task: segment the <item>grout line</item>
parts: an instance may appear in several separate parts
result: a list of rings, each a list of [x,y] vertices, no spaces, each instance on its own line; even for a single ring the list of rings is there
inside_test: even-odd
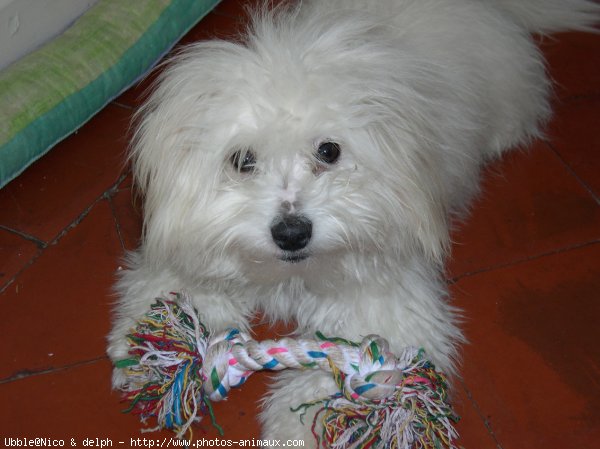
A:
[[[1,229],[19,236],[26,240],[33,242],[40,250],[45,248],[49,245],[42,240],[36,237],[18,230],[2,225],[0,225],[0,229]]]
[[[464,278],[474,276],[480,274],[521,264],[546,257],[559,254],[593,245],[600,243],[600,240],[596,239],[590,241],[579,243],[542,253],[505,263],[486,267],[469,272],[463,273],[454,277],[446,279],[446,282],[451,285]]]
[[[73,229],[77,227],[89,214],[94,207],[101,201],[104,199],[105,191],[100,196],[93,201],[88,207],[83,210],[77,218],[76,218],[62,230],[56,235],[50,243],[50,245],[54,246],[66,235]]]
[[[80,361],[65,365],[57,367],[42,369],[36,371],[32,371],[25,369],[17,372],[13,374],[6,378],[0,379],[0,385],[1,385],[31,377],[65,371],[70,369],[93,364],[108,359],[106,355],[92,359]]]
[[[58,243],[62,238],[81,223],[98,203],[108,198],[108,196],[112,196],[118,189],[119,184],[125,179],[128,173],[127,171],[124,171],[115,182],[98,197],[74,220],[61,231],[57,235],[50,243],[50,245],[54,245]]]
[[[465,384],[464,380],[461,379],[460,382],[468,398],[485,427],[490,436],[493,440],[495,444],[498,449],[504,449],[498,440],[498,439],[495,433],[492,428],[491,424],[487,418],[484,415],[479,405],[475,400],[472,394]]]
[[[596,194],[592,188],[582,179],[570,165],[561,155],[552,143],[546,142],[547,145],[561,163],[575,180],[588,192],[598,205],[600,205],[600,198]]]
[[[129,110],[131,111],[137,109],[133,106],[131,106],[121,102],[113,100],[110,104],[119,107],[123,109]]]
[[[591,100],[595,101],[600,99],[600,92],[586,92],[578,94],[577,94],[564,97],[562,100],[562,104],[565,104],[569,102],[584,100]]]
[[[118,178],[115,182],[98,197],[86,208],[70,223],[62,230],[48,243],[44,243],[44,247],[38,249],[38,251],[13,277],[0,286],[0,294],[4,293],[10,285],[12,285],[21,274],[25,271],[51,246],[55,245],[66,235],[73,229],[78,226],[98,203],[108,198],[118,192],[118,187],[128,175],[128,170],[125,170]]]
[[[108,195],[106,199],[109,205],[114,222],[116,230],[122,250],[126,251],[123,237],[122,235],[120,223],[118,218],[117,215],[114,203],[112,200],[112,196]]]
[[[14,282],[20,275],[22,273],[37,261],[37,260],[43,253],[45,249],[39,248],[35,255],[31,257],[29,261],[22,266],[20,270],[1,286],[0,287],[0,294],[4,293],[8,288],[8,287],[14,283]],[[18,289],[18,285],[16,288]]]

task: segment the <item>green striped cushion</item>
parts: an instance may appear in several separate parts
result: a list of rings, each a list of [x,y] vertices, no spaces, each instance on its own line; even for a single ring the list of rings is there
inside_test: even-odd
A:
[[[100,0],[97,4],[76,21],[69,29],[48,44],[0,72],[0,188],[20,174],[25,168],[44,154],[54,145],[77,129],[114,98],[131,85],[152,67],[176,41],[217,4],[219,0]]]

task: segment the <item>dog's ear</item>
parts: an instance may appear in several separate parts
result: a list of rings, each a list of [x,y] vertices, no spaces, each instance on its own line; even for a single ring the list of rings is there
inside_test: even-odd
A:
[[[383,121],[375,124],[369,131],[371,141],[377,148],[379,156],[376,162],[382,166],[374,169],[379,171],[378,182],[385,183],[383,187],[391,196],[388,202],[389,212],[395,216],[397,229],[393,232],[399,240],[394,244],[405,251],[418,251],[433,262],[442,263],[450,245],[448,226],[449,216],[443,186],[435,169],[433,162],[427,159],[428,151],[422,147],[428,143],[419,143],[414,140],[413,136],[394,124],[387,124]]]
[[[185,159],[189,157],[191,148],[200,146],[202,138],[210,129],[211,123],[206,119],[214,115],[222,90],[222,85],[218,81],[218,64],[213,60],[219,55],[227,52],[224,48],[234,45],[223,42],[211,41],[189,46],[164,63],[164,68],[152,87],[152,92],[145,104],[134,115],[134,132],[129,154],[134,170],[135,180],[143,193],[148,194],[155,188],[164,191],[174,179],[172,175],[186,166]],[[168,184],[162,187],[161,183]]]
[[[418,211],[410,218],[413,222],[412,226],[415,233],[415,237],[427,258],[441,264],[449,249],[450,241],[447,222],[448,218],[447,214],[444,208],[430,200],[425,200],[427,203],[421,206],[422,214]]]
[[[441,264],[450,247],[450,241],[448,227],[448,214],[443,202],[439,198],[435,198],[436,193],[431,190],[427,184],[429,180],[417,181],[412,186],[404,186],[399,189],[397,194],[402,197],[402,220],[398,223],[399,231],[403,238],[413,242],[413,246],[431,262]],[[408,250],[406,241],[398,243]]]
[[[218,60],[235,44],[215,42],[211,41],[191,46],[170,60],[153,88],[153,92],[134,117],[134,131],[129,154],[136,184],[144,199],[144,234],[147,247],[152,247],[151,241],[162,247],[156,249],[159,254],[170,251],[169,242],[174,240],[173,235],[178,235],[191,210],[200,208],[208,201],[216,181],[221,175],[219,161],[222,156],[219,151],[221,144],[214,136],[219,133],[220,105],[224,104],[222,83],[218,71],[223,62]]]

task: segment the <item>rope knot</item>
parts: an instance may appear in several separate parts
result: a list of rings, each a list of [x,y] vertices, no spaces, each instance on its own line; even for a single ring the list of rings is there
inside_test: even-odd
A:
[[[402,372],[398,371],[396,357],[389,350],[389,345],[388,341],[376,335],[368,335],[362,340],[358,349],[358,365],[356,370],[345,375],[339,372],[338,376],[343,377],[338,382],[345,397],[353,401],[382,401],[394,394],[403,377]],[[335,368],[332,369],[336,378]]]
[[[230,328],[211,337],[206,346],[206,351],[200,375],[203,381],[203,389],[211,401],[218,401],[224,399],[227,395],[230,389],[238,386],[244,383],[255,370],[249,370],[239,364],[233,353],[236,346],[242,345],[251,340],[249,335],[235,328]]]

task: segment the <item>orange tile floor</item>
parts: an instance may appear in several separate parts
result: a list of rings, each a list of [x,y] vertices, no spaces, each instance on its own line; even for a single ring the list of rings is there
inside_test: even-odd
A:
[[[483,191],[473,208],[471,218],[455,230],[453,251],[447,274],[454,302],[465,310],[465,330],[470,343],[463,350],[462,379],[456,382],[455,406],[462,419],[458,425],[462,444],[466,449],[571,448],[596,448],[600,439],[600,190],[600,62],[600,37],[581,33],[568,33],[541,41],[556,86],[554,119],[549,123],[547,140],[535,142],[529,149],[514,152],[488,169],[483,178]],[[54,437],[83,446],[84,438],[110,439],[114,446],[128,446],[133,438],[159,438],[172,436],[168,431],[142,435],[137,417],[121,413],[125,406],[110,388],[110,364],[105,354],[105,337],[110,327],[111,284],[125,250],[135,248],[140,237],[140,212],[133,199],[129,168],[123,163],[130,120],[143,95],[147,80],[121,96],[0,192],[0,297],[2,313],[0,356],[0,437]],[[228,439],[259,437],[256,412],[270,376],[260,373],[214,409]],[[244,14],[239,2],[226,0],[184,37],[183,42],[234,35]],[[195,436],[214,437],[218,435],[207,421],[196,428]],[[261,327],[260,336],[274,336],[278,332]]]

